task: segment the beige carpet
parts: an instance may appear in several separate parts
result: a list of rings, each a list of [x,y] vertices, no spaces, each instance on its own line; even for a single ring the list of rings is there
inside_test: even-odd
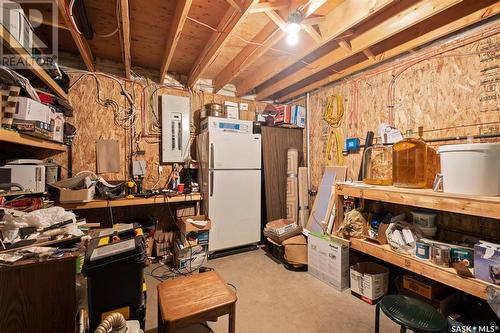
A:
[[[339,292],[305,272],[293,272],[288,270],[268,257],[263,250],[258,250],[212,260],[205,265],[216,269],[226,281],[236,286],[238,299],[237,305],[236,326],[237,333],[300,333],[374,332],[374,317],[375,307],[368,304],[352,296],[349,290]],[[146,275],[148,294],[146,333],[156,333],[157,319],[157,303],[156,286],[158,281]],[[385,333],[399,332],[399,327],[382,315],[380,332]],[[215,333],[227,333],[227,316],[219,318],[217,322],[208,323]],[[205,328],[199,325],[179,331],[183,333],[201,333],[210,332]],[[150,272],[153,267],[146,268]]]

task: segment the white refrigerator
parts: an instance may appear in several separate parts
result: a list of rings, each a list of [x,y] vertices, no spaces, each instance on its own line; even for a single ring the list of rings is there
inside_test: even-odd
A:
[[[209,252],[224,250],[259,242],[261,230],[261,134],[252,134],[252,122],[239,120],[211,117],[207,117],[201,124],[202,132],[197,137],[197,154],[200,165],[199,174],[203,203],[204,213],[208,215],[212,222],[209,238]]]

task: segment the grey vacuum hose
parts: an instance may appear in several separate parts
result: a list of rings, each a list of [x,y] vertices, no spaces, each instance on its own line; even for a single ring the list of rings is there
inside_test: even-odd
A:
[[[105,318],[96,329],[94,333],[107,333],[112,329],[113,329],[112,333],[113,332],[121,333],[126,331],[127,330],[127,326],[126,321],[124,317],[121,313],[115,312]]]

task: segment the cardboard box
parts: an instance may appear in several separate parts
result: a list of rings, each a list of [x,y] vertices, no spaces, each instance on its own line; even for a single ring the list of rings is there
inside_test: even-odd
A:
[[[292,116],[291,117],[292,122],[291,123],[300,127],[304,127],[305,125],[305,109],[303,106],[297,105],[293,105],[291,111]]]
[[[193,231],[206,231],[210,230],[211,226],[211,221],[207,216],[203,215],[198,215],[194,216],[188,216],[179,218],[175,221],[178,227],[181,232],[182,233],[186,234]],[[198,221],[207,221],[206,225],[204,226],[200,226],[187,221],[189,220]]]
[[[19,97],[17,105],[16,111],[13,118],[18,120],[37,121],[50,124],[51,120],[52,110],[47,106],[41,103],[26,97]]]
[[[500,285],[500,245],[498,244],[482,241],[474,245],[474,275],[475,277],[484,281],[498,285]]]
[[[280,105],[275,107],[276,112],[275,119],[275,123],[291,123],[291,106],[289,105]]]
[[[340,291],[347,289],[349,285],[349,249],[348,242],[343,243],[340,241],[331,240],[328,236],[324,236],[318,233],[310,232],[308,240],[308,273]]]
[[[205,245],[209,243],[209,231],[211,227],[211,222],[209,218],[204,215],[194,216],[182,217],[176,220],[176,224],[181,232],[181,241],[186,245]],[[189,222],[189,220],[198,221],[207,221],[206,225],[202,226]]]
[[[350,267],[350,275],[351,293],[369,304],[374,304],[379,300],[387,293],[388,289],[389,270],[385,267],[372,262],[360,262]]]
[[[403,288],[430,300],[438,298],[444,294],[450,289],[446,286],[438,282],[431,280],[424,278],[426,277],[410,274],[403,274]]]
[[[87,202],[93,200],[95,193],[95,185],[91,182],[89,176],[84,173],[75,177],[56,182],[48,185],[50,193],[58,197],[58,201],[62,203],[69,202]]]
[[[396,286],[400,294],[419,299],[435,308],[442,314],[446,316],[453,312],[457,309],[461,302],[461,293],[450,288],[444,294],[439,296],[435,299],[428,299],[403,287],[403,276],[399,275],[395,280]]]

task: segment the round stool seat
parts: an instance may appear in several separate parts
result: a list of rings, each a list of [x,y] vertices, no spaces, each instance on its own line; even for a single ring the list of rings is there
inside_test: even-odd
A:
[[[446,320],[443,315],[438,312],[435,308],[417,299],[401,295],[389,295],[384,297],[379,303],[380,308],[391,320],[408,329],[418,332],[443,332],[446,328]]]

